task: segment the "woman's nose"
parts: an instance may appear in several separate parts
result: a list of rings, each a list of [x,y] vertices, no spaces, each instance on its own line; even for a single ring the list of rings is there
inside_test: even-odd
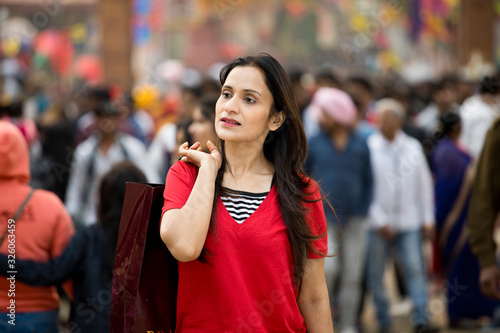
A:
[[[224,111],[229,112],[237,113],[239,111],[238,104],[234,96],[229,100],[228,100],[224,107]]]

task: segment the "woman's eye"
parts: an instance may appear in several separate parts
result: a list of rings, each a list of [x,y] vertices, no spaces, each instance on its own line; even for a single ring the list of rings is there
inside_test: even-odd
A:
[[[254,103],[257,102],[253,99],[249,97],[246,97],[245,100],[246,102],[250,103]]]
[[[232,95],[228,92],[224,92],[223,91],[222,96],[226,98],[230,98],[231,96]]]

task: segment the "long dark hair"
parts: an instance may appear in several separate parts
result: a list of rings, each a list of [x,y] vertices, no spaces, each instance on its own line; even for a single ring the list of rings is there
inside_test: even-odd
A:
[[[326,256],[326,254],[320,253],[310,244],[324,235],[313,236],[306,218],[307,211],[304,206],[304,202],[313,202],[306,198],[320,188],[311,188],[311,180],[305,176],[305,172],[302,167],[307,155],[307,143],[298,108],[293,95],[291,81],[282,66],[271,56],[263,53],[256,56],[250,56],[239,58],[222,68],[220,74],[220,83],[224,84],[230,72],[235,68],[241,66],[256,67],[264,73],[266,84],[274,99],[270,112],[269,118],[280,112],[284,113],[285,119],[280,128],[275,131],[269,131],[264,143],[264,156],[274,165],[276,186],[280,211],[287,228],[288,237],[292,250],[294,265],[294,281],[300,290],[304,269],[307,258],[308,250]],[[222,186],[223,175],[227,164],[225,156],[224,141],[220,139],[220,149],[223,159],[217,177],[211,225],[215,231],[216,197],[220,194],[225,192]]]
[[[108,279],[112,279],[112,273],[117,242],[120,221],[126,186],[126,182],[147,182],[146,178],[142,172],[133,164],[129,162],[119,162],[112,167],[103,177],[100,183],[99,191],[100,199],[98,210],[98,226],[104,233],[103,255],[102,268]]]

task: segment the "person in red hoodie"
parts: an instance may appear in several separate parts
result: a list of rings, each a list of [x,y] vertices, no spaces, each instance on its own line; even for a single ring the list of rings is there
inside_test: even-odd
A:
[[[58,332],[58,316],[59,298],[56,287],[33,287],[16,281],[15,259],[29,259],[39,261],[46,261],[60,254],[68,244],[74,232],[72,221],[60,199],[53,193],[43,190],[33,190],[28,184],[30,179],[29,158],[27,143],[19,129],[14,125],[6,121],[0,121],[0,253],[9,255],[9,267],[12,273],[7,279],[0,279],[0,332]]]

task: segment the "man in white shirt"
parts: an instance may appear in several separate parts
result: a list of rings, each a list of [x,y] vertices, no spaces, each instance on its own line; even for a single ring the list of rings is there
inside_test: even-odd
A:
[[[500,109],[498,103],[498,96],[500,92],[500,83],[497,79],[490,77],[485,77],[481,83],[478,93],[466,99],[460,109],[460,115],[462,119],[462,130],[460,140],[465,146],[469,153],[476,159],[480,156],[487,131],[493,123],[496,118],[500,115]]]
[[[77,146],[73,157],[65,203],[67,209],[72,217],[76,227],[90,225],[97,222],[96,210],[98,201],[98,186],[102,177],[115,163],[125,160],[132,162],[143,171],[149,182],[161,182],[159,175],[150,168],[146,158],[146,148],[142,142],[135,138],[118,130],[120,115],[117,108],[109,102],[101,102],[95,109],[97,123],[96,129],[90,137]]]
[[[376,103],[378,132],[369,137],[368,141],[374,178],[374,194],[368,217],[369,233],[367,268],[367,284],[373,296],[381,332],[390,332],[391,320],[389,313],[389,303],[385,292],[383,280],[385,264],[391,249],[395,247],[403,268],[406,287],[415,307],[412,322],[417,333],[438,332],[437,328],[429,324],[429,317],[426,311],[427,301],[427,285],[424,261],[422,251],[422,235],[429,237],[434,233],[434,207],[432,177],[422,147],[418,141],[408,136],[401,131],[405,115],[403,106],[394,99],[383,99]]]

